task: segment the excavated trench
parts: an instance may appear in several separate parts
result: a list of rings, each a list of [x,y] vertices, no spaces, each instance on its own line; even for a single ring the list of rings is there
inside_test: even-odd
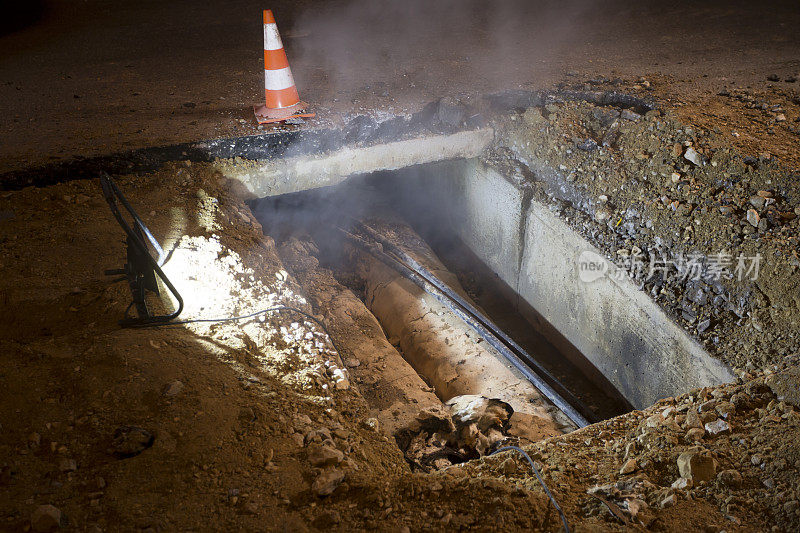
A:
[[[344,135],[344,146],[307,139],[286,145],[283,153],[250,159],[215,159],[214,168],[238,186],[265,230],[276,242],[282,261],[302,286],[315,311],[329,326],[341,351],[352,381],[371,407],[375,424],[399,443],[411,465],[424,471],[483,455],[507,442],[537,441],[695,389],[733,381],[735,375],[680,326],[620,268],[534,193],[536,182],[557,191],[558,198],[570,192],[558,171],[529,153],[520,159],[493,150],[498,133],[480,120],[464,129],[448,127],[451,108],[441,103],[403,123],[404,128],[364,127]],[[552,99],[553,95],[535,95],[503,104],[503,108],[525,108]],[[648,108],[639,102],[602,98],[597,104]]]
[[[372,408],[374,416],[387,435],[393,436],[413,467],[423,470],[442,467],[489,453],[502,444],[532,442],[576,429],[585,424],[625,413],[633,407],[586,359],[564,354],[546,335],[546,330],[519,311],[518,296],[458,235],[455,230],[418,198],[425,197],[425,188],[398,190],[408,178],[397,171],[356,177],[336,186],[264,198],[251,204],[266,233],[276,241],[282,261],[303,287],[316,312],[325,319],[339,344],[352,379]],[[391,246],[467,303],[533,361],[522,368],[505,357],[496,335],[482,336],[484,329],[449,300],[405,271],[402,262],[386,258]],[[572,417],[547,394],[550,379],[557,395],[577,411]],[[436,180],[436,167],[431,175],[419,168],[414,171]],[[535,378],[545,376],[545,383],[531,382],[531,371]]]

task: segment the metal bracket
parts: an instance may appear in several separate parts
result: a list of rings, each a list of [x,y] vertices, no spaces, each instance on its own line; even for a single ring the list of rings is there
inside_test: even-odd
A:
[[[102,173],[100,178],[103,194],[114,216],[126,234],[127,254],[127,261],[122,269],[105,270],[106,275],[123,276],[114,281],[127,280],[133,299],[130,307],[135,305],[138,317],[129,317],[126,309],[125,318],[119,321],[122,327],[131,327],[168,322],[179,316],[183,309],[183,298],[161,269],[165,256],[163,249],[108,174]],[[170,315],[152,315],[147,305],[146,298],[148,291],[159,295],[159,290],[156,275],[162,281],[178,302],[177,309]],[[127,212],[132,220],[131,226],[122,214],[118,202]],[[158,259],[153,258],[148,248],[148,241],[158,255]]]

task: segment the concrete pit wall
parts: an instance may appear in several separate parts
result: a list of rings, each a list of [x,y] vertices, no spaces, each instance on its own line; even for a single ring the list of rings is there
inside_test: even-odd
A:
[[[590,374],[599,371],[635,408],[643,408],[664,397],[675,396],[692,389],[732,381],[736,378],[725,365],[711,356],[623,273],[604,258],[599,251],[541,203],[531,199],[522,185],[516,185],[495,170],[475,159],[430,165],[424,172],[406,171],[398,180],[398,194],[418,195],[424,189],[427,213],[437,213],[446,218],[458,235],[500,278],[517,296],[518,309],[538,324],[550,340]],[[600,267],[599,274],[579,273],[579,264],[588,260]]]
[[[335,185],[353,175],[364,174],[384,170],[393,170],[446,160],[477,157],[487,148],[493,139],[493,130],[486,128],[439,135],[430,134],[392,142],[363,146],[345,146],[326,152],[283,157],[254,161],[219,159],[214,166],[225,177],[240,182],[245,188],[240,192],[248,199],[279,195]],[[303,151],[298,146],[294,151]]]

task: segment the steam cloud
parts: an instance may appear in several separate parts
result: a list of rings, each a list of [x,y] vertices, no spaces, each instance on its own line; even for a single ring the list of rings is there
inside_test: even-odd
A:
[[[394,0],[344,0],[310,7],[297,18],[287,40],[296,59],[293,64],[303,66],[300,74],[328,92],[325,96],[340,96],[361,90],[371,92],[377,96],[396,96],[405,89],[413,89],[431,98],[448,95],[456,96],[463,91],[508,89],[523,81],[530,82],[538,70],[550,68],[550,61],[567,39],[575,36],[574,28],[587,6],[586,2],[546,2],[531,0]]]

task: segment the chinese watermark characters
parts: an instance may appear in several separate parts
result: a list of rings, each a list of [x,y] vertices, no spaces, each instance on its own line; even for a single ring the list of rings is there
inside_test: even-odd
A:
[[[629,251],[624,249],[618,262],[620,268],[614,268],[613,264],[602,256],[591,251],[582,251],[577,262],[579,279],[588,283],[603,277],[619,280],[627,277],[639,280],[651,280],[660,276],[664,282],[709,281],[719,281],[725,279],[735,279],[739,281],[754,281],[758,279],[762,258],[760,254],[748,255],[741,253],[735,256],[724,250],[707,256],[699,253],[694,253],[686,255],[682,253],[670,258],[665,255],[646,257],[639,248],[634,247]]]

